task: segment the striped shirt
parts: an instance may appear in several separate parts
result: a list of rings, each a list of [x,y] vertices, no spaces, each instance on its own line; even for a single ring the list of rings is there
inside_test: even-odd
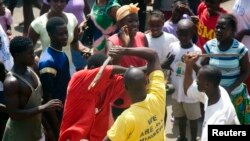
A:
[[[242,56],[234,57],[211,57],[209,60],[209,65],[215,66],[216,67],[220,69],[222,73],[222,79],[220,83],[220,85],[224,87],[228,87],[236,81],[236,80],[240,75],[240,61],[247,52],[248,54],[248,50],[246,46],[235,39],[234,40],[231,46],[228,50],[224,51],[221,51],[218,46],[219,42],[218,43],[217,39],[213,39],[209,41],[204,45],[204,49],[207,55],[208,54],[239,54]],[[243,89],[243,85],[241,84],[233,90],[231,94],[235,94],[240,93]]]

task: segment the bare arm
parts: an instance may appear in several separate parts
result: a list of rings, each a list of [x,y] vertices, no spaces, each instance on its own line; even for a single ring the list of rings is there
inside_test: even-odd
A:
[[[20,99],[19,101],[20,89],[19,91],[20,86],[18,81],[15,77],[11,76],[8,76],[4,82],[4,94],[6,101],[6,106],[8,111],[11,118],[15,120],[20,120],[28,118],[33,116],[39,113],[40,113],[45,110],[45,109],[44,105],[43,105],[36,107],[28,109],[20,109]]]
[[[250,29],[246,29],[239,31],[235,36],[235,38],[239,40],[239,41],[243,41],[242,40],[245,35],[248,35],[249,37],[250,33]]]
[[[135,56],[142,58],[148,61],[147,68],[147,73],[150,73],[155,70],[161,70],[161,66],[159,60],[159,58],[156,52],[153,50],[149,48],[127,48],[119,47],[115,47],[110,49],[109,55],[113,57],[114,56],[128,55]]]
[[[238,78],[237,78],[233,84],[226,88],[226,90],[228,91],[229,95],[232,91],[233,90],[243,82],[247,79],[248,75],[250,70],[249,69],[250,65],[249,67],[249,62],[248,53],[246,53],[242,59],[240,61],[240,69],[241,67],[240,72],[240,74]]]
[[[192,78],[193,68],[196,64],[195,62],[198,60],[198,55],[195,55],[185,54],[183,58],[183,60],[186,64],[185,72],[184,77],[183,85],[184,89],[184,92],[187,96],[187,91],[189,87],[190,87],[193,82],[193,76]]]
[[[116,21],[116,13],[119,8],[118,6],[114,6],[116,7],[111,7],[108,12],[108,15],[111,17]]]
[[[86,47],[78,40],[79,30],[78,26],[76,26],[74,30],[74,37],[72,42],[71,43],[71,47],[75,50],[81,52],[88,52],[89,50],[90,49]]]
[[[28,37],[31,39],[34,46],[36,45],[37,41],[38,40],[40,35],[36,33],[34,29],[30,26],[28,32]]]

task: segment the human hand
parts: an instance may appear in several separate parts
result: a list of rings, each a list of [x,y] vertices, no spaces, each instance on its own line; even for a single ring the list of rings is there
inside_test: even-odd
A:
[[[55,110],[62,109],[63,108],[63,104],[62,104],[61,100],[57,99],[53,99],[49,101],[45,104],[41,106],[43,107],[42,108],[46,111]]]
[[[197,52],[190,52],[192,53],[188,52],[182,56],[182,61],[188,65],[192,65],[197,61],[199,57],[199,53]]]
[[[111,48],[110,49],[108,53],[108,55],[112,57],[114,59],[120,58],[124,53],[125,52],[125,48],[124,48],[120,46],[115,46]]]
[[[161,66],[163,69],[170,69],[171,70],[170,66],[174,60],[175,59],[175,55],[174,55],[170,53],[168,53],[165,60]]]
[[[123,46],[127,47],[129,45],[130,39],[128,27],[127,25],[126,25],[122,27],[120,31],[120,37],[122,41],[123,45]]]

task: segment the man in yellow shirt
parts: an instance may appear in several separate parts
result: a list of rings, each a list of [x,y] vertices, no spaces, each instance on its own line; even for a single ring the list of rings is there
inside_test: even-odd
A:
[[[105,141],[146,141],[161,141],[165,140],[164,127],[164,122],[166,94],[165,85],[164,75],[162,71],[161,72],[161,67],[159,62],[159,58],[156,52],[150,49],[140,48],[133,49],[129,48],[112,48],[109,53],[111,57],[116,57],[123,54],[130,55],[135,55],[142,58],[146,59],[148,62],[147,69],[149,84],[147,84],[147,78],[142,70],[134,67],[130,68],[125,72],[124,77],[125,88],[133,104],[119,116],[111,128],[108,132]],[[137,54],[141,49],[145,50],[143,54]]]

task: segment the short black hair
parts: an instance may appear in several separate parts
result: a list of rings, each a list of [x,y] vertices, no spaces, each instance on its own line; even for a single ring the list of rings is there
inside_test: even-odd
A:
[[[175,0],[172,5],[172,8],[174,8],[181,4],[188,5],[188,4],[187,0]]]
[[[10,52],[14,59],[16,53],[20,53],[26,51],[29,47],[30,45],[34,45],[33,44],[30,38],[22,36],[18,36],[14,37],[10,42],[10,44],[9,48]]]
[[[228,24],[232,29],[235,33],[237,30],[237,20],[234,15],[230,14],[223,14],[218,18],[221,19],[225,19]]]
[[[51,18],[50,18],[46,24],[46,29],[49,34],[54,33],[59,25],[60,26],[61,26],[66,24],[65,20],[63,18],[59,17],[53,17]]]
[[[164,21],[165,21],[165,18],[163,12],[159,10],[154,10],[149,12],[150,14],[150,19],[152,17],[156,17]]]
[[[87,67],[89,68],[93,67],[96,68],[102,66],[102,65],[107,58],[107,56],[101,53],[96,54],[92,55],[89,59],[88,57],[87,63]]]
[[[48,4],[51,0],[47,0]],[[70,2],[68,1],[70,0],[66,0],[66,3]]]
[[[204,77],[206,81],[210,82],[216,86],[216,87],[219,86],[221,79],[222,75],[221,71],[217,68],[213,66],[209,65],[206,65],[200,68],[202,69],[198,70],[201,71],[204,73]]]

